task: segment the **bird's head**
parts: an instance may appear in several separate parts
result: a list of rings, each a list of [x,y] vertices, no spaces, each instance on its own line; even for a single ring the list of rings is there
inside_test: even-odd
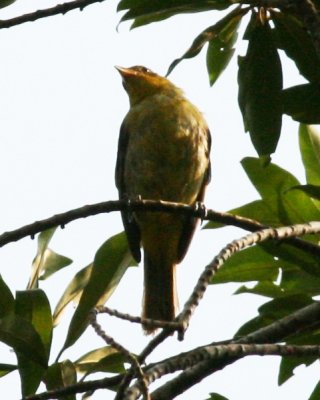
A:
[[[149,69],[145,67],[141,66],[135,66],[127,68],[116,66],[115,68],[118,70],[122,77],[123,85],[128,94],[131,105],[137,104],[146,97],[158,93],[162,91],[165,92],[179,93],[182,91],[174,85],[167,79],[164,77],[160,76]]]

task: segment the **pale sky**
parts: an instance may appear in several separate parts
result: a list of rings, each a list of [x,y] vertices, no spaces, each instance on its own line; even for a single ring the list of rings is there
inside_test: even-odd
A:
[[[138,64],[146,66],[164,75],[170,63],[187,49],[196,35],[218,19],[215,12],[181,16],[130,31],[128,22],[116,28],[121,15],[116,13],[116,0],[88,6],[83,12],[75,11],[0,31],[0,50],[2,58],[0,66],[0,117],[2,128],[0,155],[2,202],[0,210],[1,232],[83,205],[118,198],[113,178],[119,128],[128,108],[128,100],[114,65],[130,66]],[[236,58],[213,88],[208,87],[204,50],[197,58],[181,63],[170,77],[204,113],[212,132],[212,180],[205,202],[208,208],[225,211],[258,198],[257,194],[238,163],[243,157],[256,155],[247,135],[243,131],[242,119],[237,104],[237,81]],[[210,392],[217,392],[232,400],[307,399],[319,377],[319,366],[297,368],[296,377],[278,389],[277,382],[279,359],[275,357],[251,357],[226,368],[178,398],[182,400],[206,399]],[[210,342],[230,338],[243,323],[256,315],[257,306],[268,300],[252,295],[231,296],[238,285],[220,285],[209,288],[192,321],[183,344],[172,338],[154,353],[154,360]],[[50,247],[57,252],[73,259],[72,265],[43,284],[53,308],[72,276],[93,259],[96,250],[109,236],[122,230],[119,212],[70,223],[55,234]],[[222,230],[198,232],[187,256],[179,268],[178,281],[180,304],[184,303],[206,263],[228,242],[245,234],[241,230],[226,228]],[[36,243],[28,238],[0,249],[1,274],[12,290],[23,290],[26,286],[32,260],[36,251]],[[142,268],[131,268],[108,304],[124,312],[140,315],[142,292]],[[297,143],[298,125],[287,118],[278,150],[272,160],[293,173],[303,182],[304,178]],[[140,327],[102,317],[100,322],[108,321],[107,332],[134,352],[139,352],[149,340],[141,333]],[[24,3],[18,0],[16,4],[0,11],[0,20],[56,4],[45,0]],[[63,355],[73,360],[89,350],[105,344],[89,330],[78,343]],[[20,399],[18,373],[0,379],[0,392],[11,400]],[[65,338],[65,330],[71,314],[71,310],[55,333],[54,359]],[[292,63],[286,62],[285,86],[300,82]],[[0,345],[1,362],[15,362],[14,356],[6,346]],[[97,391],[92,398],[108,400],[114,397],[112,392]],[[241,43],[241,54],[245,53],[245,42]]]

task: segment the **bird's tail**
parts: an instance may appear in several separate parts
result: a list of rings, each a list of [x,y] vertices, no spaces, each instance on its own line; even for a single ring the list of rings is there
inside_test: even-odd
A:
[[[177,305],[176,281],[175,277],[176,271],[176,265],[160,259],[152,260],[145,251],[144,256],[144,288],[143,309],[142,316],[145,318],[164,321],[174,321]],[[157,328],[143,327],[146,334],[154,333]]]

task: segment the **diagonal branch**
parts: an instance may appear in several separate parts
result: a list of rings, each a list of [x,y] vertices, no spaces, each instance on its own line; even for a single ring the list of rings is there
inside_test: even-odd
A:
[[[6,20],[0,20],[0,29],[13,27],[27,22],[32,22],[37,20],[43,18],[60,14],[65,14],[70,11],[76,9],[80,9],[81,12],[87,6],[95,3],[105,1],[103,0],[76,0],[60,4],[59,4],[51,8],[39,10],[26,14]]]

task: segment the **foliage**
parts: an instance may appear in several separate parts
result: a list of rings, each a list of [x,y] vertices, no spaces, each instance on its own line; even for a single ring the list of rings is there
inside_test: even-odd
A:
[[[248,44],[246,54],[238,57],[239,106],[243,117],[244,129],[248,131],[259,158],[246,158],[242,160],[242,167],[260,196],[257,200],[230,210],[231,214],[253,219],[267,226],[281,226],[320,220],[320,135],[306,124],[320,124],[320,59],[311,34],[304,25],[304,19],[291,9],[265,8],[227,0],[164,0],[151,2],[147,0],[120,0],[117,10],[125,11],[121,21],[132,20],[132,28],[159,21],[183,13],[193,13],[214,10],[224,11],[223,18],[199,34],[183,56],[173,61],[169,68],[168,74],[182,61],[195,56],[207,45],[206,61],[210,85],[215,84],[235,53],[240,24],[247,24],[243,38]],[[22,397],[35,394],[42,381],[50,391],[79,383],[79,375],[87,376],[96,372],[106,373],[108,377],[128,371],[126,354],[117,346],[104,346],[79,356],[77,360],[61,359],[64,350],[74,345],[87,328],[91,309],[106,303],[132,262],[123,232],[107,239],[96,252],[93,262],[80,270],[66,287],[53,313],[45,292],[40,288],[42,283],[71,264],[72,260],[49,249],[50,241],[55,232],[54,228],[38,234],[38,251],[33,261],[27,290],[12,293],[4,280],[0,278],[0,341],[12,348],[16,356],[16,364],[0,363],[0,378],[15,370],[20,373]],[[258,309],[258,315],[240,327],[234,335],[236,339],[257,331],[315,302],[314,297],[320,295],[320,270],[319,257],[310,250],[312,244],[315,249],[319,240],[318,235],[303,238],[309,246],[298,248],[287,242],[269,242],[243,250],[229,259],[210,281],[212,285],[234,282],[242,283],[235,294],[249,293],[266,297],[267,301]],[[300,153],[305,170],[306,182],[301,184],[290,172],[270,162],[270,155],[275,152],[280,135],[283,114],[299,122]],[[52,361],[52,335],[66,308],[72,303],[76,305],[63,346],[56,360]],[[303,84],[284,89],[280,51],[294,61],[299,72],[307,81]],[[320,345],[319,324],[316,320],[312,327],[292,334],[285,338],[285,343],[298,345],[313,344]],[[293,374],[294,368],[301,364],[311,365],[317,356],[293,357],[283,356],[279,371],[279,384],[286,382]],[[222,223],[209,222],[204,229],[222,229]],[[319,382],[309,399],[314,400],[320,396]],[[218,393],[211,393],[209,399],[226,399]],[[0,8],[9,5],[12,1],[0,3]],[[74,392],[63,398],[75,399]],[[116,382],[108,388],[114,391]]]

